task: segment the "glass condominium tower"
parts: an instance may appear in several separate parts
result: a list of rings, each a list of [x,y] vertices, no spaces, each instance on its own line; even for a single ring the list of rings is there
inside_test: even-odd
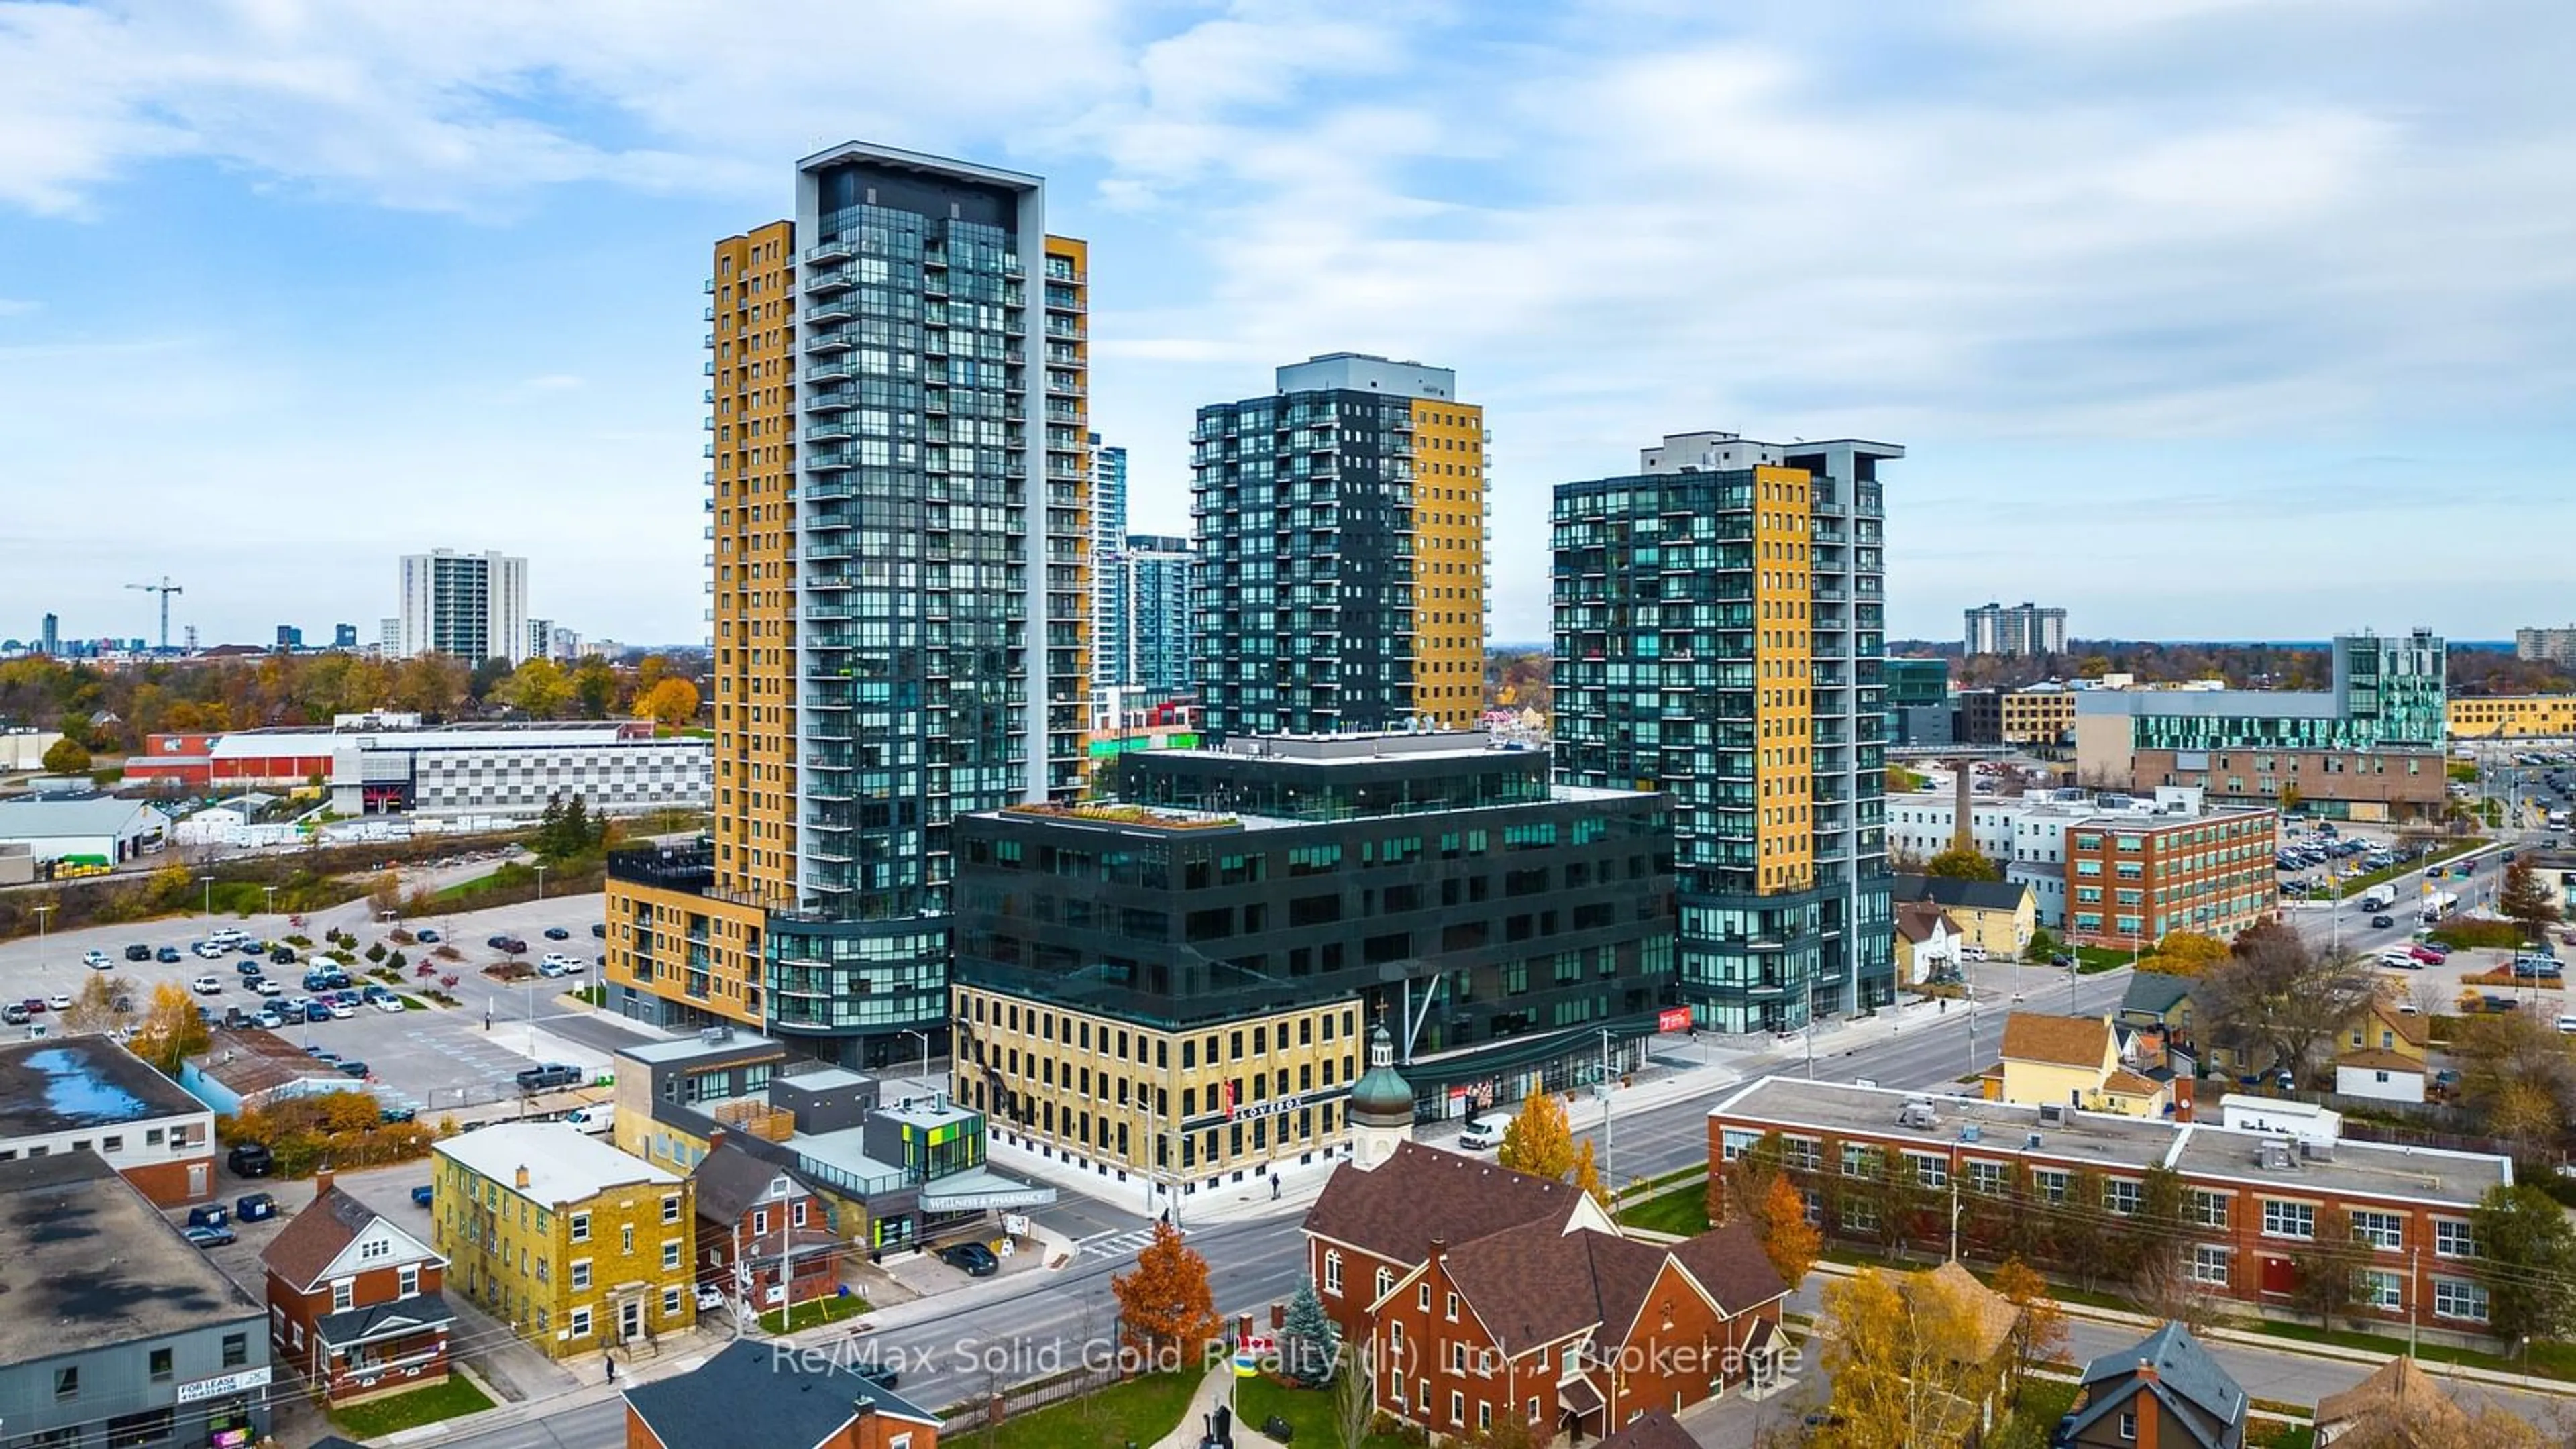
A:
[[[1087,416],[1087,247],[1046,233],[1044,182],[1036,177],[853,141],[797,163],[795,217],[717,243],[709,280],[709,502],[717,805],[713,832],[701,849],[640,851],[611,860],[608,977],[611,1009],[676,1027],[743,1021],[851,1066],[897,1064],[945,1029],[953,817],[1079,793],[1083,779],[1090,641],[1092,524]]]
[[[1560,784],[1666,790],[1674,803],[1680,987],[1699,1027],[1722,1032],[1778,1031],[1893,1001],[1893,933],[1883,808],[1883,511],[1879,466],[1904,454],[1895,446],[1850,440],[1778,445],[1712,432],[1676,435],[1643,450],[1637,474],[1557,485],[1553,507],[1555,771]]]
[[[1277,369],[1274,395],[1200,407],[1193,436],[1193,503],[1200,557],[1193,591],[1195,675],[1211,735],[1312,734],[1473,724],[1481,709],[1488,528],[1483,408],[1458,401],[1453,371],[1356,353],[1333,353]]]

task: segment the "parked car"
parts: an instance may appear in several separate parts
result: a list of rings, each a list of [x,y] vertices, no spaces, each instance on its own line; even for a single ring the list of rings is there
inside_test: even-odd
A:
[[[1509,1113],[1487,1112],[1480,1116],[1462,1131],[1458,1144],[1461,1151],[1480,1151],[1498,1149],[1512,1118]]]
[[[2406,970],[2421,969],[2424,963],[2408,950],[2387,950],[2380,953],[2378,963],[2383,966]]]
[[[265,1177],[273,1170],[273,1156],[264,1144],[253,1142],[237,1143],[229,1152],[227,1162],[230,1169],[235,1175],[245,1177]]]
[[[560,941],[569,939],[570,934],[567,929],[559,927],[548,927],[542,933],[546,939]]]
[[[562,1121],[586,1133],[597,1135],[607,1135],[612,1131],[614,1119],[614,1107],[608,1103],[574,1110],[564,1114]]]
[[[31,1014],[23,1003],[10,1003],[5,1006],[0,1006],[0,1022],[12,1026],[24,1026],[32,1020]]]
[[[383,997],[373,999],[371,1003],[374,1008],[386,1014],[401,1014],[408,1009],[399,997],[388,995]]]
[[[230,1029],[244,1029],[255,1025],[254,1013],[242,1006],[234,1005],[226,1008],[223,1018],[223,1024]]]
[[[304,1020],[308,1023],[326,1022],[334,1018],[331,1008],[325,1003],[315,1001],[307,1003],[304,1012]]]
[[[380,1109],[380,1121],[387,1125],[410,1123],[417,1120],[417,1109],[409,1106],[389,1106]]]
[[[191,983],[191,989],[200,995],[211,995],[220,994],[224,989],[223,979],[213,974],[203,974],[195,978]]]
[[[238,1241],[237,1235],[228,1227],[211,1227],[202,1226],[185,1228],[184,1235],[191,1244],[201,1249],[205,1249],[232,1244]]]
[[[246,980],[258,978],[263,974],[262,962],[250,959],[242,959],[235,963],[237,974]]]
[[[236,1216],[243,1222],[260,1221],[277,1216],[279,1209],[274,1195],[263,1191],[240,1196],[234,1206]]]
[[[558,1090],[580,1085],[584,1074],[577,1068],[563,1063],[548,1063],[518,1071],[516,1075],[517,1086],[524,1092]]]
[[[124,948],[125,959],[130,962],[146,962],[153,959],[153,948],[147,944],[141,943],[133,943]]]
[[[366,1078],[372,1073],[368,1063],[359,1059],[343,1059],[337,1065],[338,1071],[350,1077],[360,1079]]]
[[[94,970],[106,970],[112,968],[113,962],[103,951],[93,949],[85,953],[83,963]]]
[[[695,1290],[696,1306],[700,1313],[720,1311],[725,1306],[725,1300],[721,1291],[713,1285],[701,1283]]]
[[[973,1277],[991,1276],[998,1272],[999,1261],[991,1250],[980,1242],[957,1243],[940,1249],[938,1255],[941,1260]]]
[[[607,935],[607,930],[604,923],[594,923],[591,927],[591,934],[596,938],[605,939]]]
[[[43,1013],[49,1009],[47,998],[39,997],[30,997],[19,1003],[23,1010],[30,1016]]]
[[[184,959],[182,953],[177,947],[164,945],[155,954],[155,959],[162,964],[177,964]]]
[[[73,999],[68,993],[56,992],[48,995],[45,999],[46,1008],[58,1012],[71,1010]]]
[[[424,929],[415,933],[415,939],[421,943],[430,944],[438,944],[442,939],[438,931],[434,929]]]
[[[412,1188],[410,1196],[414,1204],[425,1209],[432,1206],[434,1199],[434,1188],[428,1184]]]
[[[277,983],[262,976],[245,979],[244,986],[262,997],[273,997],[282,993],[283,988]]]
[[[2438,949],[2421,943],[2408,946],[2407,950],[2414,960],[2425,965],[2438,965],[2446,960],[2446,953]]]
[[[2374,929],[2389,929],[2394,927],[2395,921],[2392,916],[2385,914],[2371,916],[2370,923]]]
[[[261,1010],[254,1019],[254,1023],[258,1028],[275,1031],[284,1025],[284,1018],[273,1006]]]
[[[270,948],[268,958],[272,964],[285,965],[294,965],[295,955],[291,946],[277,945]]]

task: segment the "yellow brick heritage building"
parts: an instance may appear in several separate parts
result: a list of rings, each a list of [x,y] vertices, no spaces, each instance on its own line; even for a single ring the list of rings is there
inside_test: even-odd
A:
[[[436,1143],[433,1167],[433,1245],[450,1259],[446,1283],[553,1358],[648,1342],[694,1326],[694,1191],[692,1183],[561,1123],[500,1123]]]
[[[2509,739],[2519,737],[2576,737],[2576,695],[2528,695],[2495,697],[2450,697],[2446,703],[2447,731],[2452,739]]]

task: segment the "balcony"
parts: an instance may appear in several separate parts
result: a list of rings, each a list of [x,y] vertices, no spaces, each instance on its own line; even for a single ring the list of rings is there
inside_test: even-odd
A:
[[[801,435],[803,440],[809,444],[846,441],[853,436],[853,425],[843,416],[828,420],[818,421],[804,429]]]
[[[855,362],[846,356],[837,356],[815,361],[810,365],[801,379],[811,385],[844,381],[855,375]]]
[[[855,285],[855,280],[848,268],[834,267],[810,271],[805,279],[805,289],[809,295],[820,296],[845,290]]]
[[[824,241],[806,249],[802,259],[809,267],[834,262],[845,261],[856,255],[854,242],[847,238]]]
[[[809,304],[803,312],[803,319],[810,324],[836,323],[849,320],[856,315],[857,310],[855,298],[844,295],[822,299]]]
[[[804,401],[808,411],[818,413],[836,412],[857,406],[861,400],[855,390],[810,391]]]
[[[846,353],[853,345],[853,340],[847,332],[841,329],[810,330],[804,339],[804,349],[808,354]]]
[[[855,465],[856,458],[846,450],[828,449],[815,449],[807,454],[803,461],[808,472],[845,472]]]

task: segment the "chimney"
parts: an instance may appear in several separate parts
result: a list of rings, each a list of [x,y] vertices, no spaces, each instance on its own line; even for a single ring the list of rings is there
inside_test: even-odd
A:
[[[1445,1236],[1435,1236],[1429,1240],[1426,1257],[1427,1263],[1436,1264],[1441,1262],[1445,1253]]]
[[[2159,1371],[2154,1364],[2146,1361],[2141,1361],[2137,1368],[2136,1377],[2143,1382],[2157,1382],[2160,1377]]]
[[[515,1187],[521,1190],[527,1190],[531,1184],[531,1176],[530,1169],[523,1164],[517,1167],[515,1171]]]
[[[1953,762],[1955,773],[1955,825],[1952,849],[1968,849],[1974,847],[1973,820],[1973,771],[1969,760],[1962,758]]]
[[[313,1180],[315,1198],[317,1201],[331,1191],[335,1175],[331,1167],[324,1165],[316,1170]]]

